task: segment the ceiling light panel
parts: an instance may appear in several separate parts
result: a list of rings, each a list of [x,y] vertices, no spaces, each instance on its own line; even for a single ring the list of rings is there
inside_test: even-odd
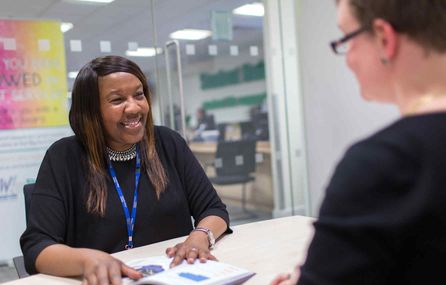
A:
[[[126,53],[127,56],[142,57],[151,57],[156,55],[162,53],[162,49],[160,48],[154,49],[156,48],[150,47],[148,48],[138,48],[135,50],[127,50]]]
[[[252,3],[250,4],[246,4],[239,7],[233,10],[233,14],[248,16],[256,16],[260,17],[264,16],[264,7],[262,3]]]
[[[115,0],[76,0],[74,1],[81,2],[85,2],[100,3],[110,3],[114,1]]]
[[[209,30],[189,29],[181,29],[183,30],[178,30],[170,34],[170,38],[172,39],[185,40],[199,40],[204,39],[211,36],[211,32]]]
[[[73,28],[73,24],[68,22],[63,22],[60,24],[60,28],[63,33],[64,33],[72,29]]]

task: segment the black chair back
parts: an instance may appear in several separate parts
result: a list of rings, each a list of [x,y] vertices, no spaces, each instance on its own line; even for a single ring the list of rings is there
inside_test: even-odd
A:
[[[33,192],[34,187],[34,183],[30,184],[25,184],[23,188],[24,197],[25,203],[25,212],[26,224],[28,224],[28,216],[31,200],[32,190]]]
[[[256,140],[243,140],[241,141],[224,141],[218,142],[215,160],[214,164],[216,171],[217,176],[246,175],[255,172],[256,164],[255,160],[256,148]]]
[[[31,200],[32,193],[34,188],[34,183],[30,184],[25,184],[23,188],[23,191],[25,203],[25,213],[26,225],[28,225],[28,219],[29,211]],[[24,257],[22,256],[18,256],[13,258],[13,262],[19,278],[23,278],[29,276],[29,275],[25,268],[24,261]]]

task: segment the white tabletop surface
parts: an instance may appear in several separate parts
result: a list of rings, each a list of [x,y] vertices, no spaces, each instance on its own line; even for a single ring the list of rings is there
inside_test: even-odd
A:
[[[274,277],[278,273],[291,271],[296,264],[300,264],[304,261],[308,245],[313,233],[312,223],[315,219],[301,216],[293,216],[289,217],[268,220],[236,226],[232,228],[234,233],[223,237],[217,243],[213,253],[220,261],[247,269],[257,274],[244,284],[268,284]],[[164,254],[166,248],[184,240],[183,237],[113,254],[116,257],[124,261],[152,256],[158,256]],[[63,278],[40,274],[5,283],[9,285],[22,284],[43,284],[47,285],[72,284],[81,284],[80,280],[71,278]]]

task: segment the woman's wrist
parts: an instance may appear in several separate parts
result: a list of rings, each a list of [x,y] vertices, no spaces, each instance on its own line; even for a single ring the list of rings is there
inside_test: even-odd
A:
[[[215,238],[213,233],[209,228],[203,227],[197,227],[191,232],[201,232],[205,234],[207,238],[208,243],[208,247],[209,249],[213,249],[215,244]]]
[[[197,243],[201,245],[204,245],[204,247],[209,248],[209,243],[207,235],[205,232],[197,231],[193,230],[189,235],[188,239],[190,242]]]

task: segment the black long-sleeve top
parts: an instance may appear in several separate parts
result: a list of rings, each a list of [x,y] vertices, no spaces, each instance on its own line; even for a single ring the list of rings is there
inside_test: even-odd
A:
[[[57,141],[48,149],[39,170],[30,205],[27,228],[21,237],[20,241],[25,260],[26,270],[30,273],[36,273],[35,261],[40,252],[49,245],[60,243],[73,247],[82,247],[96,249],[111,253],[124,250],[128,237],[125,217],[118,194],[111,179],[107,183],[106,215],[102,217],[87,212],[85,202],[88,195],[86,179],[87,177],[86,152],[76,137],[72,136]],[[223,218],[229,227],[229,218],[226,209],[203,170],[183,139],[176,132],[164,127],[155,127],[156,149],[167,174],[169,183],[158,199],[154,190],[144,170],[142,170],[139,185],[137,213],[134,227],[133,240],[135,247],[141,246],[189,234],[193,227],[192,216],[196,224],[207,216],[214,215]],[[132,207],[135,182],[135,159],[125,162],[112,162],[130,212]]]
[[[446,257],[446,113],[436,113],[403,118],[376,134],[352,146],[347,152],[337,167],[329,185],[315,227],[315,235],[308,252],[307,259],[303,267],[298,285],[311,285],[424,284],[446,284],[446,278],[444,261]]]

